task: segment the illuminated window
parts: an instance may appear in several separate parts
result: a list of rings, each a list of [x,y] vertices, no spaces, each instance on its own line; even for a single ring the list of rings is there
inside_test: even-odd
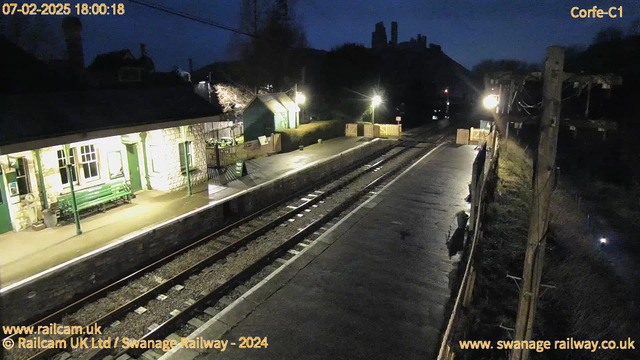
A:
[[[61,180],[63,185],[69,185],[69,181],[68,174],[66,168],[67,163],[66,162],[66,158],[64,150],[58,150],[57,154],[59,169]],[[77,174],[75,158],[75,152],[72,147],[69,155],[69,159],[71,167],[70,171],[71,171],[72,178],[74,183],[78,182],[77,178]]]
[[[162,171],[161,170],[160,166],[162,162],[161,163],[159,148],[157,145],[149,145],[149,155],[151,164],[151,168],[152,172],[156,173],[160,173]]]
[[[16,180],[18,184],[19,195],[25,195],[31,192],[31,188],[29,179],[28,168],[28,163],[26,157],[18,157],[16,160]]]
[[[81,147],[81,160],[84,176],[84,178],[88,180],[98,178],[99,176],[99,169],[98,165],[97,154],[94,145],[85,145]]]
[[[107,154],[108,167],[110,179],[114,179],[124,177],[123,165],[122,160],[122,155],[120,151],[115,151]]]
[[[180,163],[181,171],[184,172],[186,171],[185,160],[185,155],[184,150],[186,144],[186,147],[188,162],[190,169],[191,169],[193,165],[192,156],[192,146],[191,142],[187,141],[187,142],[179,144],[179,151]]]

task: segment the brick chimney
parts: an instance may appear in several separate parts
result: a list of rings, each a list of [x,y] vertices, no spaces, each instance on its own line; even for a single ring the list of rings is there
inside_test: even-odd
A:
[[[140,44],[140,49],[141,57],[147,57],[146,45],[143,43]]]
[[[391,44],[393,45],[397,45],[398,37],[398,24],[396,21],[392,21],[391,24]]]
[[[193,72],[193,59],[189,58],[188,60],[189,66],[189,73],[192,74]]]
[[[67,46],[67,60],[72,72],[76,75],[80,74],[84,69],[84,59],[82,39],[81,35],[82,29],[82,25],[80,19],[77,17],[65,17],[62,22],[62,26]]]

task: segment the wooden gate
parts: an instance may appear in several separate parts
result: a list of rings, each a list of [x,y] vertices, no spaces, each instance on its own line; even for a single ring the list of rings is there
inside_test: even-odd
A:
[[[345,126],[345,136],[349,137],[353,137],[357,136],[357,124],[347,123]]]

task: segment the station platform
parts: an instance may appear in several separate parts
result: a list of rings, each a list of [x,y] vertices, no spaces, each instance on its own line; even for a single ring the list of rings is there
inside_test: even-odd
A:
[[[174,349],[162,356],[161,360],[214,359],[432,359],[437,355],[441,334],[449,318],[445,308],[452,297],[452,286],[460,260],[460,254],[450,255],[446,243],[457,227],[455,215],[460,210],[470,211],[466,200],[475,154],[474,146],[445,144],[437,147],[388,185],[326,231],[310,245],[190,336],[230,341],[225,351],[215,350]],[[248,336],[267,338],[268,347],[257,349],[238,348],[239,338]]]
[[[83,234],[77,236],[74,222],[40,231],[27,230],[20,232],[11,232],[0,235],[0,287],[4,288],[51,268],[140,232],[184,214],[215,202],[221,202],[237,193],[297,170],[314,162],[365,144],[367,140],[361,137],[340,137],[306,147],[302,150],[249,160],[246,163],[248,175],[237,179],[233,174],[233,166],[224,172],[215,172],[208,183],[199,184],[193,187],[191,196],[187,196],[187,190],[168,192],[144,190],[137,193],[131,204],[124,204],[100,213],[80,218]]]

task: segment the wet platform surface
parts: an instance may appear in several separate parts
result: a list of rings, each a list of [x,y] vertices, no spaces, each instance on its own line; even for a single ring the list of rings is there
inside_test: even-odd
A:
[[[173,359],[427,359],[437,356],[441,333],[449,317],[444,308],[452,295],[452,283],[459,261],[459,255],[450,258],[446,242],[456,229],[455,214],[461,210],[469,211],[469,204],[464,200],[468,193],[472,165],[476,152],[473,146],[444,145],[435,150],[396,181],[322,235],[304,254],[215,323],[211,330],[203,332],[204,337],[227,339],[237,345],[229,345],[226,351],[210,350],[203,353],[183,349],[171,355]],[[244,336],[268,337],[267,349],[240,349],[238,340]]]

